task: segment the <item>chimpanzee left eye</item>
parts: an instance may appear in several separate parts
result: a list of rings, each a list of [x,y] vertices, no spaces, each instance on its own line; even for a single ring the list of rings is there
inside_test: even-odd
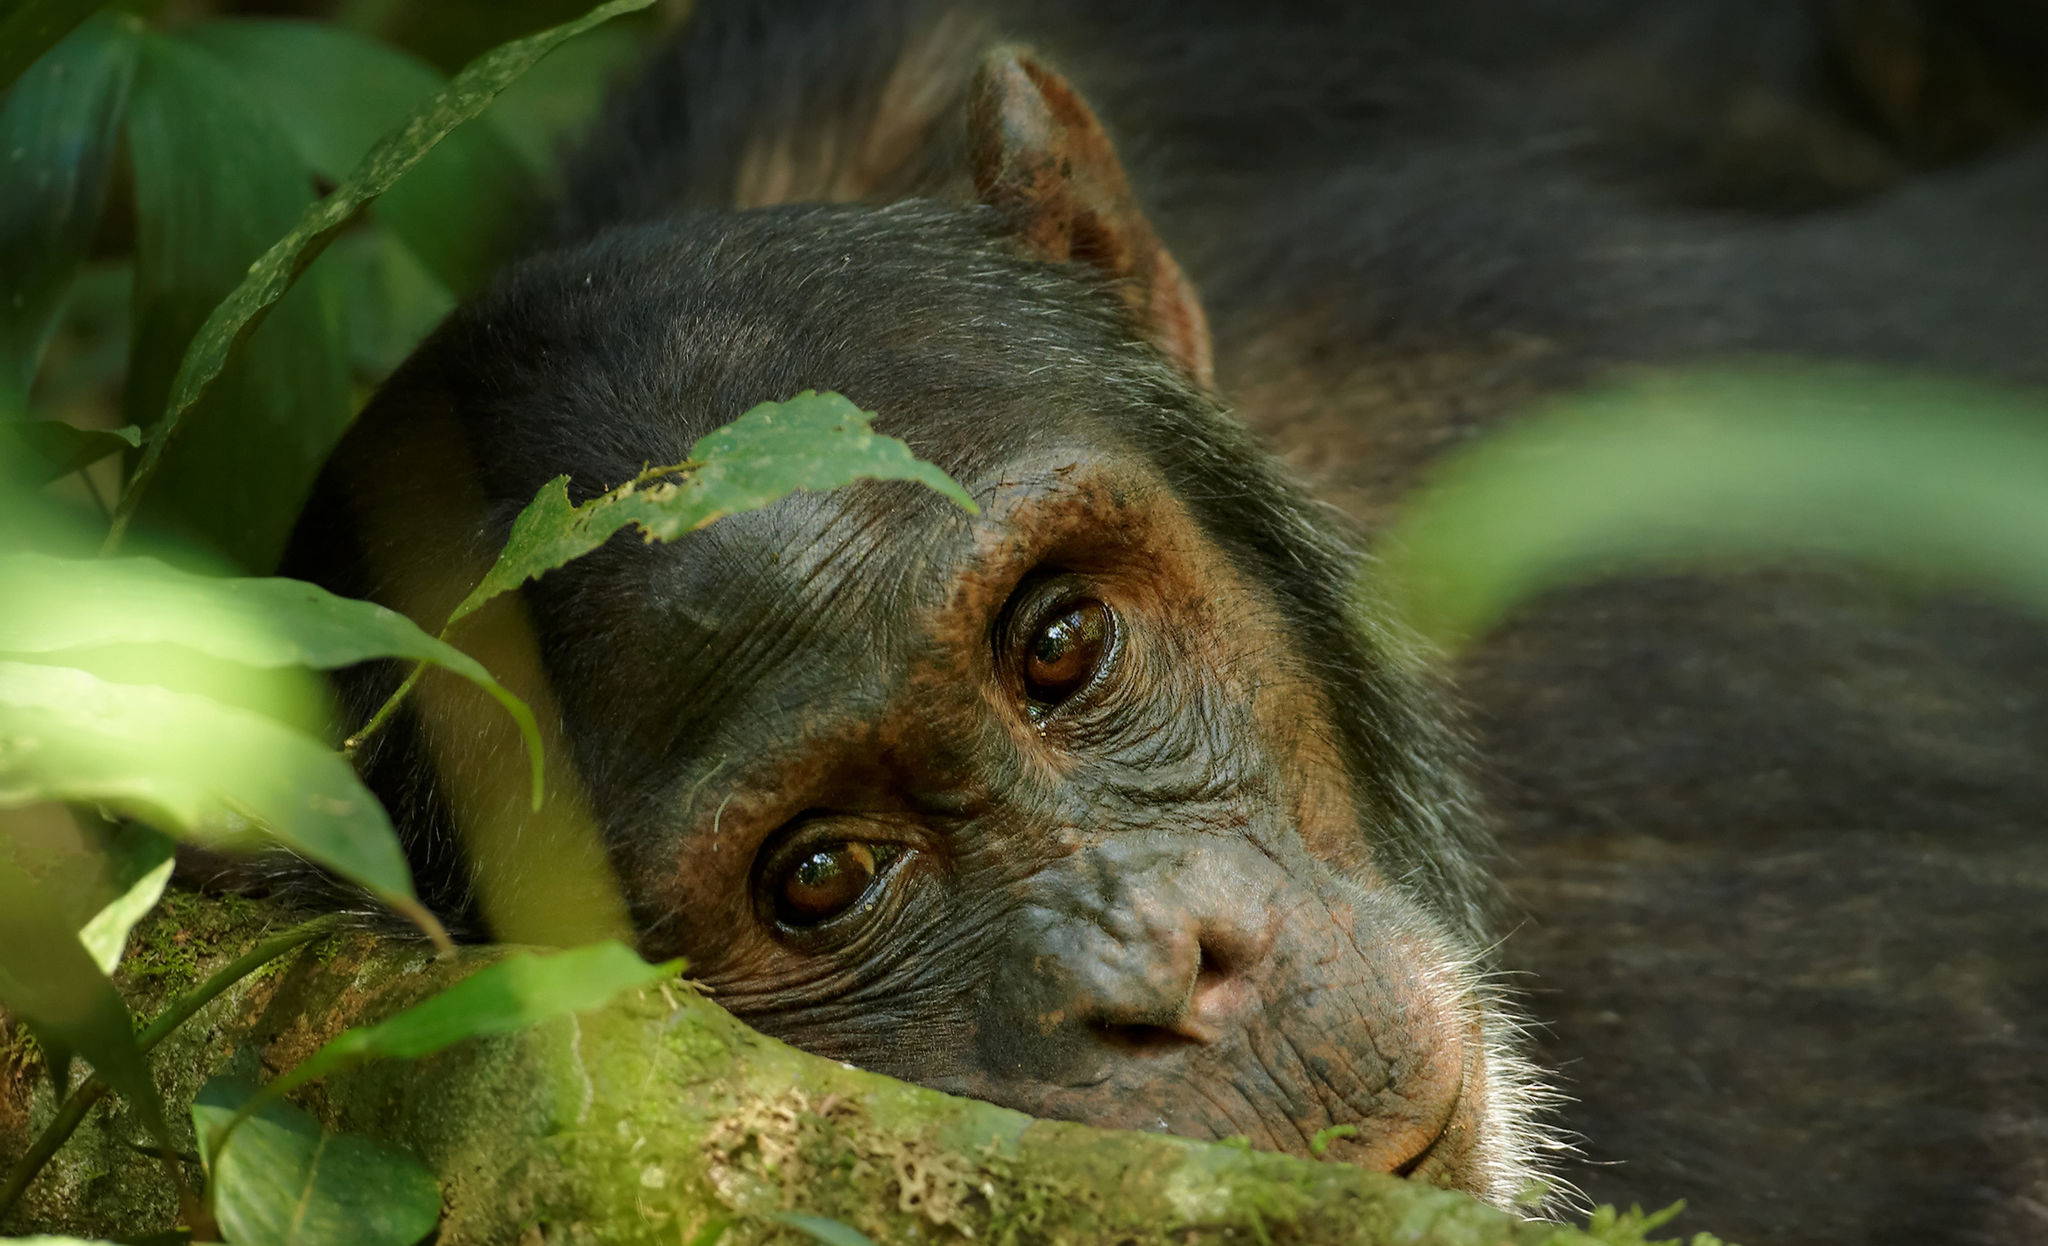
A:
[[[1072,697],[1092,680],[1110,647],[1114,619],[1108,607],[1098,600],[1086,599],[1073,603],[1040,624],[1026,643],[1022,668],[1025,691],[1035,704],[1049,709]]]
[[[874,887],[883,868],[901,851],[894,846],[847,841],[821,845],[795,855],[770,882],[771,897],[777,919],[787,926],[803,928],[822,924],[858,906]]]

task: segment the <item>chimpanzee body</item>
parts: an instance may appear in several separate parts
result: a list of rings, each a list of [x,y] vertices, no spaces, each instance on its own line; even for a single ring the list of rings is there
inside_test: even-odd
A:
[[[1483,643],[1454,672],[1480,759],[1475,768],[1397,634],[1348,622],[1349,538],[1241,433],[1219,401],[1368,530],[1436,454],[1542,397],[1629,370],[1768,352],[2048,382],[2048,146],[2035,131],[2048,28],[2022,6],[1661,2],[1029,5],[1005,13],[896,0],[861,4],[711,4],[614,102],[571,171],[556,239],[423,347],[351,433],[304,519],[286,570],[436,617],[540,483],[563,472],[589,497],[762,399],[840,389],[977,493],[979,521],[907,486],[862,486],[726,520],[669,548],[623,540],[536,583],[483,647],[553,711],[650,951],[686,951],[731,1008],[773,1034],[874,1068],[1050,1114],[1294,1147],[1327,1123],[1364,1124],[1350,1157],[1505,1198],[1547,1145],[1511,1051],[1514,1020],[1474,968],[1502,931],[1585,1151],[1565,1172],[1598,1200],[1692,1203],[1698,1224],[1750,1242],[2027,1241],[2048,1230],[2048,647],[2034,628],[1979,602],[1906,600],[1841,572],[1649,577],[1553,595]],[[1069,583],[1122,598],[1156,716],[1098,732],[1059,710],[988,718],[1001,675],[973,664],[1035,598]],[[823,844],[851,821],[880,831],[924,906],[888,940],[739,939],[761,906],[713,885],[772,873],[785,822]],[[478,916],[448,773],[474,764],[404,717],[368,761],[445,913]],[[1113,133],[1171,272],[1092,168],[1068,205],[1016,161],[1015,93],[1062,102],[1043,64],[1073,80]],[[1501,836],[1508,906],[1490,898],[1477,775]],[[1173,944],[1171,1002],[1133,952]],[[1201,298],[1215,346],[1170,295],[1182,269]],[[1188,1106],[1252,1064],[1259,1087]],[[1276,937],[1245,914],[1308,913]],[[381,672],[350,689],[360,708],[389,687]],[[1222,1040],[1193,998],[1251,1037]],[[990,60],[1004,37],[1043,54]]]

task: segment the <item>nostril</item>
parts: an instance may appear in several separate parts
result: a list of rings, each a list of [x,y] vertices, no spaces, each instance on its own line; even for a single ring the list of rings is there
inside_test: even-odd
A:
[[[1256,991],[1239,958],[1205,940],[1201,948],[1200,960],[1192,985],[1189,1003],[1190,1015],[1204,1024],[1215,1025],[1256,1006]]]

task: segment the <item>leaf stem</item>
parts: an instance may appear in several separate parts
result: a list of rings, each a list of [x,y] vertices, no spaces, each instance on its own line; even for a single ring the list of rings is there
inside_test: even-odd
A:
[[[91,463],[79,468],[75,473],[79,477],[84,489],[104,520],[111,524],[112,518],[112,510],[102,490],[91,474]]]
[[[217,971],[202,984],[177,998],[136,1037],[139,1049],[146,1053],[233,984],[277,957],[333,930],[341,919],[334,914],[310,920],[258,945]],[[108,1085],[96,1074],[81,1084],[61,1105],[26,1153],[9,1171],[4,1186],[0,1186],[0,1216],[11,1210],[37,1175],[74,1132],[94,1105],[108,1092]]]
[[[409,692],[418,682],[428,664],[424,660],[416,663],[397,689],[386,699],[363,726],[344,741],[342,749],[344,756],[353,761],[363,745],[387,723]]]
[[[415,901],[391,899],[386,901],[394,911],[413,923],[433,944],[439,957],[446,960],[455,953],[455,945],[442,923],[423,905]]]

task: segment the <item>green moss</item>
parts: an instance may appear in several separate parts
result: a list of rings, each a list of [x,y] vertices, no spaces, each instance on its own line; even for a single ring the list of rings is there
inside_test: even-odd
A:
[[[251,921],[265,909],[258,902],[235,896],[210,896],[174,890],[166,893],[161,903],[132,931],[118,977],[129,993],[161,1003],[196,985],[209,965],[245,950]]]

